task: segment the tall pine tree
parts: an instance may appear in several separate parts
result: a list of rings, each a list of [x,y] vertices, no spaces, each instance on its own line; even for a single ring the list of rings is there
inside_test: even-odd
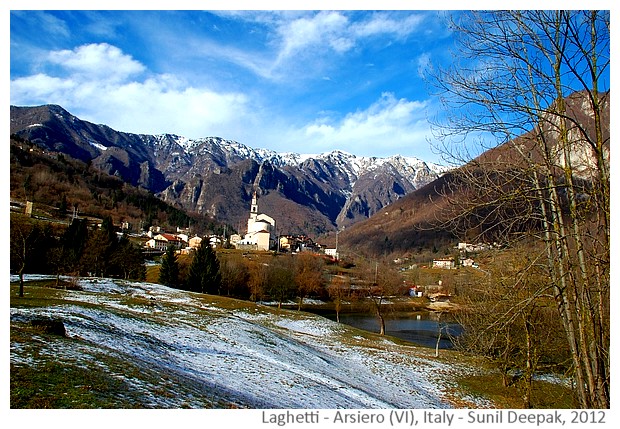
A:
[[[189,268],[189,272],[187,282],[187,289],[191,291],[212,294],[219,294],[221,289],[221,280],[220,265],[215,252],[208,241],[205,238],[201,243],[199,248],[195,251],[193,259]]]
[[[159,283],[167,286],[179,288],[179,266],[176,254],[176,250],[174,246],[168,246],[167,250],[165,254],[162,258],[162,263],[160,268],[159,277]]]

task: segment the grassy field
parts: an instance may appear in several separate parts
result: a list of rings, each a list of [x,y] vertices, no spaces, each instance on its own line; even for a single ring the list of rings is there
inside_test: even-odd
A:
[[[227,390],[226,385],[209,384],[212,380],[185,376],[186,369],[170,369],[170,365],[187,358],[174,349],[175,343],[161,338],[166,328],[187,326],[189,338],[209,334],[213,338],[224,339],[226,348],[218,352],[223,360],[236,359],[232,371],[247,371],[235,349],[256,348],[269,359],[275,359],[268,367],[285,364],[283,375],[266,373],[264,377],[273,376],[275,381],[261,378],[263,384],[275,383],[273,396],[282,382],[291,390],[289,396],[300,395],[320,398],[324,391],[311,380],[339,377],[338,372],[321,372],[347,361],[356,362],[361,359],[381,374],[394,374],[380,395],[391,396],[397,391],[409,389],[406,378],[425,368],[429,377],[444,377],[431,393],[457,408],[497,407],[518,409],[522,406],[520,390],[516,387],[501,387],[501,377],[482,360],[453,351],[441,351],[439,357],[434,358],[434,350],[412,346],[402,341],[340,325],[304,312],[282,310],[228,298],[171,291],[170,296],[153,295],[117,290],[91,292],[57,289],[53,279],[26,283],[25,297],[17,298],[17,285],[11,284],[11,325],[10,407],[15,408],[224,408],[253,407],[262,404],[258,400],[239,397],[238,393]],[[533,400],[535,408],[564,408],[572,406],[570,390],[563,385],[537,380]],[[67,336],[51,333],[34,324],[30,313],[46,318],[63,317],[72,332]],[[242,337],[212,328],[236,321],[241,316],[245,322],[234,330],[252,334],[251,340],[244,344]],[[298,364],[305,368],[309,362],[317,361],[316,372],[308,374],[292,371],[289,382],[290,365],[297,365],[299,347],[309,353]],[[87,338],[93,331],[117,338],[113,342],[104,344]],[[132,348],[122,343],[126,340],[155,353],[148,356],[133,353]],[[191,342],[180,348],[185,351],[203,347],[204,339],[195,344]],[[113,318],[121,318],[126,325],[111,326]],[[410,374],[395,372],[395,366],[406,371],[410,364]],[[224,382],[237,384],[236,374]],[[363,387],[352,381],[351,392]],[[160,356],[170,356],[169,361],[159,362]],[[291,354],[281,355],[286,348],[291,348]],[[260,376],[259,367],[250,370]],[[349,371],[348,364],[341,371]]]

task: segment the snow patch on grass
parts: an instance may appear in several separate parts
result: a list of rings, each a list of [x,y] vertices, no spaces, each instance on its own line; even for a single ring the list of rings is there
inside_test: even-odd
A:
[[[373,341],[352,333],[351,328],[318,316],[297,312],[254,307],[249,302],[246,308],[226,308],[208,296],[181,291],[155,284],[104,279],[81,279],[82,291],[63,291],[64,303],[41,307],[11,307],[11,323],[24,322],[36,317],[45,316],[63,320],[70,340],[45,343],[43,355],[56,359],[68,359],[98,370],[106,370],[105,362],[92,358],[97,353],[123,360],[144,371],[127,374],[115,372],[128,385],[131,392],[139,392],[146,407],[171,408],[182,406],[204,407],[209,397],[213,404],[228,403],[239,407],[264,408],[443,408],[451,406],[446,397],[447,381],[464,368],[435,361],[414,347],[405,346],[384,338]],[[11,341],[11,362],[23,364],[33,364],[28,349]],[[157,391],[166,391],[167,395],[157,395]]]

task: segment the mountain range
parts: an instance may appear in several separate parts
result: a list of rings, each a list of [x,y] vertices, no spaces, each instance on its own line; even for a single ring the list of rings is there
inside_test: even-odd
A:
[[[258,192],[260,211],[276,218],[278,234],[304,234],[317,235],[350,225],[368,218],[390,204],[440,177],[447,168],[415,158],[396,155],[386,158],[362,157],[336,150],[331,152],[315,155],[292,153],[279,153],[265,149],[256,149],[237,142],[217,137],[191,139],[173,134],[153,135],[128,133],[82,120],[56,104],[32,107],[11,106],[10,133],[52,151],[59,152],[88,163],[133,185],[147,189],[164,200],[188,211],[209,214],[241,231],[247,218],[251,197],[254,191]]]

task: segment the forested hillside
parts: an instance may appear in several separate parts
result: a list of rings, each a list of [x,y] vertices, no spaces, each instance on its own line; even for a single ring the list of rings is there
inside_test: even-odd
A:
[[[168,229],[191,226],[197,232],[221,231],[224,227],[221,223],[214,221],[211,217],[195,213],[190,213],[164,202],[147,191],[128,184],[118,177],[109,175],[92,166],[90,163],[77,160],[61,153],[45,151],[38,146],[16,136],[12,136],[10,142],[10,197],[13,202],[23,204],[27,200],[34,202],[35,210],[39,210],[42,215],[56,219],[68,221],[75,211],[80,217],[91,217],[101,220],[108,215],[117,226],[126,221],[132,230],[137,231],[155,225]]]

